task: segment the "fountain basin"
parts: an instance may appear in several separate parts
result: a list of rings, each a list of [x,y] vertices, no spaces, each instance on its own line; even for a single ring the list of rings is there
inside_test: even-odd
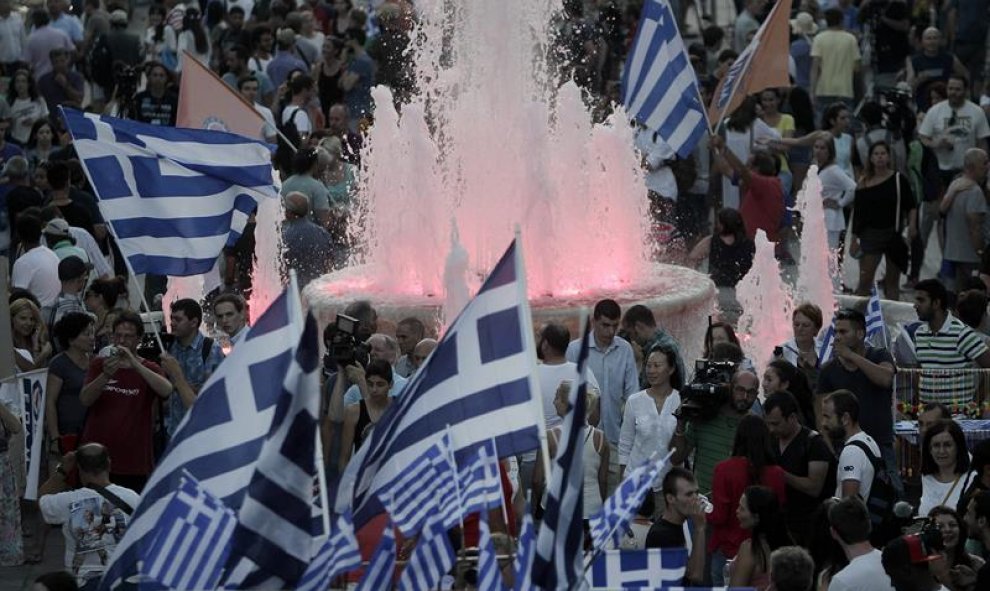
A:
[[[608,298],[616,300],[624,309],[635,304],[644,304],[653,311],[660,326],[674,336],[681,345],[685,360],[689,363],[701,355],[708,316],[715,313],[717,291],[708,276],[688,268],[674,265],[657,264],[647,268],[646,277],[638,277],[637,284],[615,290],[589,288],[585,291],[565,294],[543,294],[530,297],[534,327],[538,329],[549,322],[563,323],[570,329],[572,336],[578,334],[579,312],[584,307],[590,313],[597,300]],[[435,330],[441,325],[440,312],[444,302],[444,294],[420,295],[389,291],[377,278],[386,277],[389,271],[366,265],[358,265],[320,277],[306,286],[302,295],[304,303],[314,313],[322,327],[328,324],[350,303],[359,300],[370,300],[381,319],[394,324],[408,316],[416,317]]]

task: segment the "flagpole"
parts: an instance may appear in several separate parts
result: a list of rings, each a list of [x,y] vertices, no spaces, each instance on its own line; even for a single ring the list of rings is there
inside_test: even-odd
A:
[[[143,305],[150,317],[152,311],[145,296],[144,289],[137,281],[136,275],[127,256],[121,250],[120,252],[131,279],[140,296]],[[103,202],[98,186],[94,181],[87,166],[81,166],[82,169],[91,187],[96,195],[98,202]],[[166,352],[157,324],[152,321],[151,324],[154,337],[161,352]],[[106,219],[105,221],[119,247],[120,240],[112,220]],[[66,127],[72,136],[72,132],[64,112],[64,108],[60,106],[59,109]]]
[[[449,422],[445,427],[448,440],[448,445],[446,446],[447,458],[451,468],[457,501],[459,507],[458,512],[461,535],[461,552],[464,551],[465,542],[464,521],[463,510],[464,506],[460,491],[459,474],[457,467],[456,460],[453,453],[453,440]]]
[[[504,521],[507,534],[510,530],[510,527],[504,492],[502,491],[501,480],[498,467],[496,469],[495,479],[499,486],[499,498],[502,511],[503,521]],[[498,456],[496,438],[492,435],[491,440],[493,449],[494,457],[493,459],[497,467],[499,461]],[[488,468],[486,466],[485,470],[487,475]]]

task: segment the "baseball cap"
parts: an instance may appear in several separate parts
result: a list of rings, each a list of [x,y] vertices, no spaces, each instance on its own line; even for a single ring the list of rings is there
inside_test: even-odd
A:
[[[55,236],[62,236],[67,237],[71,236],[68,222],[64,219],[60,218],[54,218],[46,224],[43,230],[43,234],[49,234]]]

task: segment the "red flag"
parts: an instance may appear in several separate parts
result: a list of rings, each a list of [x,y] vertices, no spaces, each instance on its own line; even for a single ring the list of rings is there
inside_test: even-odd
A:
[[[234,89],[229,86],[214,73],[189,54],[184,51],[177,117],[177,127],[226,131],[254,139],[264,139],[263,130],[265,122],[260,113]]]
[[[789,19],[793,0],[778,0],[774,7],[747,47],[734,62],[715,90],[709,110],[709,121],[721,123],[725,116],[733,112],[747,96],[768,88],[786,87],[790,85],[788,67],[789,61],[790,28]]]

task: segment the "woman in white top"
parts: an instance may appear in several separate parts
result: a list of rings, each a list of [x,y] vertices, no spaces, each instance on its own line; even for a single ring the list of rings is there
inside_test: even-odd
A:
[[[741,162],[748,162],[751,152],[755,150],[769,150],[769,144],[780,140],[781,136],[779,132],[757,117],[756,104],[754,97],[749,97],[735,110],[727,120],[725,138],[726,147],[732,150]],[[741,202],[739,188],[730,178],[723,178],[723,206],[738,209]]]
[[[187,52],[195,59],[208,68],[210,63],[211,50],[209,37],[202,23],[199,11],[194,8],[187,8],[183,23],[183,31],[178,35],[177,44],[179,62],[176,71],[181,73],[183,66],[183,51]]]
[[[641,465],[655,453],[664,456],[668,453],[671,439],[676,428],[677,420],[673,413],[681,406],[678,389],[682,384],[682,379],[677,370],[676,355],[670,347],[659,346],[651,350],[645,360],[645,375],[650,387],[630,396],[625,405],[618,446],[620,473],[624,475],[626,468],[634,469]],[[658,489],[667,470],[658,474],[653,486]]]
[[[927,430],[923,441],[921,465],[922,493],[917,513],[921,517],[928,516],[930,510],[938,506],[957,507],[961,494],[977,476],[970,468],[970,460],[963,431],[954,420],[940,420]]]
[[[584,463],[583,512],[582,518],[586,520],[592,515],[601,509],[604,500],[607,496],[609,469],[609,446],[602,431],[587,424],[582,449]],[[569,398],[572,382],[564,379],[557,388],[554,404],[555,410],[560,417],[565,417],[569,409]],[[556,456],[557,446],[561,433],[560,426],[548,430],[548,451],[551,458]],[[543,461],[538,457],[533,477],[535,490],[539,487],[544,488]],[[592,388],[588,388],[587,408],[590,413],[597,398],[597,392]]]
[[[836,162],[835,139],[822,137],[815,140],[813,147],[813,157],[819,168],[818,175],[821,185],[821,190],[824,207],[824,216],[829,248],[835,250],[840,249],[840,236],[846,225],[843,209],[852,204],[855,196],[856,183]]]
[[[16,71],[11,82],[12,91],[7,98],[10,105],[10,116],[12,123],[9,134],[22,145],[28,142],[32,128],[36,122],[47,118],[49,113],[46,103],[39,95],[35,87],[33,78],[27,70],[22,69]]]
[[[164,6],[154,3],[149,9],[148,18],[149,25],[146,30],[144,41],[146,61],[159,61],[165,64],[167,68],[174,69],[177,57],[177,45],[175,31],[165,23],[166,13]]]

